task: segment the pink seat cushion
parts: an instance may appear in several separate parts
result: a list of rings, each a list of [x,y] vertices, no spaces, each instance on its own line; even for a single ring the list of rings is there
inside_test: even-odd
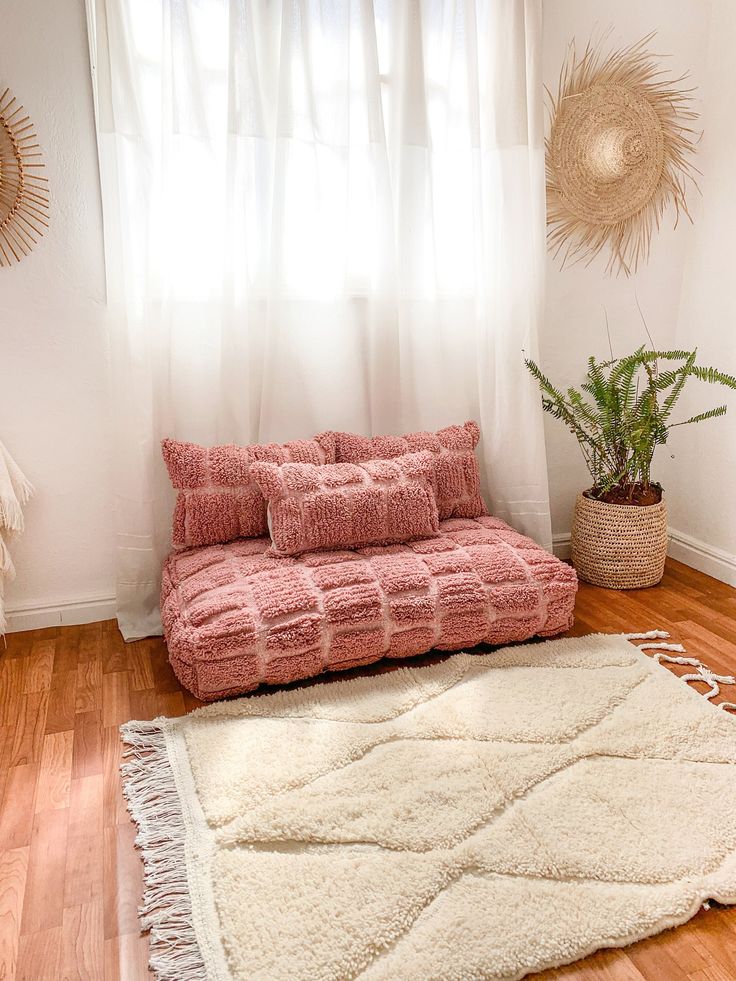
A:
[[[268,503],[268,518],[274,553],[282,555],[294,555],[319,549],[348,548],[405,541],[437,533],[439,525],[433,485],[435,477],[435,456],[428,452],[404,455],[391,460],[375,460],[359,464],[339,463],[321,466],[295,463],[277,464],[261,462],[251,464],[250,472]]]
[[[399,545],[378,546],[352,551],[310,552],[297,559],[273,556],[268,537],[173,553],[165,563],[162,592],[162,616],[171,662],[182,684],[204,701],[245,692],[264,684],[281,684],[321,673],[371,663],[383,657],[406,657],[432,649],[459,650],[483,642],[496,645],[556,634],[571,627],[577,582],[574,570],[494,517],[442,521],[439,536]]]
[[[460,426],[450,426],[435,433],[417,432],[400,436],[382,435],[371,437],[342,432],[320,434],[317,438],[329,435],[334,437],[337,462],[357,463],[377,459],[389,459],[410,453],[426,450],[436,454],[436,496],[440,521],[452,517],[478,517],[488,513],[480,493],[479,470],[474,450],[479,440],[480,433],[478,425],[471,420]]]
[[[208,448],[192,443],[168,439],[162,440],[162,452],[173,487],[178,491],[173,519],[172,542],[175,549],[229,542],[241,537],[250,538],[268,534],[266,501],[250,474],[250,464],[262,460],[280,464],[292,461],[315,464],[335,463],[335,439],[328,433],[317,438],[278,444],[225,445]]]

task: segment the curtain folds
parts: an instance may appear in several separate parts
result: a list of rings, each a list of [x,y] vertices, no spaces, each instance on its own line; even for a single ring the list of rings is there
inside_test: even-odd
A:
[[[492,511],[548,547],[551,542],[546,466],[539,398],[523,367],[524,354],[535,356],[544,277],[544,160],[540,78],[541,0],[87,0],[100,155],[115,419],[120,628],[127,640],[159,632],[158,589],[160,566],[169,544],[172,497],[157,445],[163,436],[210,443],[281,441],[332,428],[371,433],[437,428],[473,417],[481,424],[483,488]]]

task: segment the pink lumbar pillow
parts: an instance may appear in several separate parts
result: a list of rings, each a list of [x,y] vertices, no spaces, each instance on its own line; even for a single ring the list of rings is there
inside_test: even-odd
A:
[[[480,493],[479,469],[474,452],[481,433],[476,422],[468,421],[462,426],[450,426],[435,433],[419,432],[399,436],[383,435],[371,437],[341,432],[319,434],[317,440],[329,435],[334,436],[337,462],[357,463],[377,459],[390,459],[404,454],[428,450],[436,455],[436,497],[440,521],[452,517],[475,518],[488,513]]]
[[[340,463],[322,466],[296,463],[276,464],[265,462],[251,464],[250,473],[268,502],[268,518],[274,553],[281,555],[295,555],[306,551],[360,547],[375,544],[388,544],[435,535],[439,529],[438,511],[433,489],[435,462],[434,454],[422,452],[402,456],[392,460],[376,460],[358,464]]]
[[[178,491],[173,520],[172,541],[175,549],[224,543],[240,538],[260,537],[268,534],[266,500],[252,477],[251,468],[258,461],[270,461],[276,465],[291,461],[318,465],[335,462],[334,438],[328,433],[311,440],[302,440],[279,444],[225,445],[207,448],[191,443],[168,439],[162,440],[162,452],[173,486]]]

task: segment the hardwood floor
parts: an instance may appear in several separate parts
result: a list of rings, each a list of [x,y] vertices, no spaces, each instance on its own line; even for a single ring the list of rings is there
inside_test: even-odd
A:
[[[139,934],[136,910],[142,890],[142,867],[133,843],[135,833],[121,797],[119,724],[130,719],[182,714],[200,704],[181,689],[170,668],[160,638],[124,644],[113,622],[11,634],[0,659],[0,981],[72,981],[136,981],[147,977],[147,939]],[[622,593],[581,585],[573,634],[664,629],[718,673],[736,673],[736,590],[670,560],[662,585],[648,590]],[[726,981],[736,978],[736,908],[714,908],[698,913],[687,925],[622,950],[601,952],[566,968],[536,976],[540,979],[628,981]],[[736,701],[736,690],[726,688],[723,698]]]

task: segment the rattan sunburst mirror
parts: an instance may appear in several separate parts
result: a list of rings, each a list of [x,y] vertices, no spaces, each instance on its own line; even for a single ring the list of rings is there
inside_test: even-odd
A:
[[[674,215],[675,225],[680,214],[690,217],[686,199],[688,188],[697,188],[696,169],[692,161],[699,136],[691,126],[698,117],[690,89],[681,87],[685,77],[671,78],[663,67],[660,58],[649,51],[652,34],[621,50],[608,50],[603,42],[588,45],[581,57],[572,42],[561,71],[557,93],[551,96],[551,127],[546,143],[548,243],[551,251],[565,261],[581,259],[590,260],[603,251],[608,255],[606,271],[630,274],[648,258],[652,238],[668,208]]]
[[[0,97],[0,267],[8,266],[28,255],[48,227],[49,211],[48,180],[39,173],[44,166],[34,126],[24,109],[7,87]]]

